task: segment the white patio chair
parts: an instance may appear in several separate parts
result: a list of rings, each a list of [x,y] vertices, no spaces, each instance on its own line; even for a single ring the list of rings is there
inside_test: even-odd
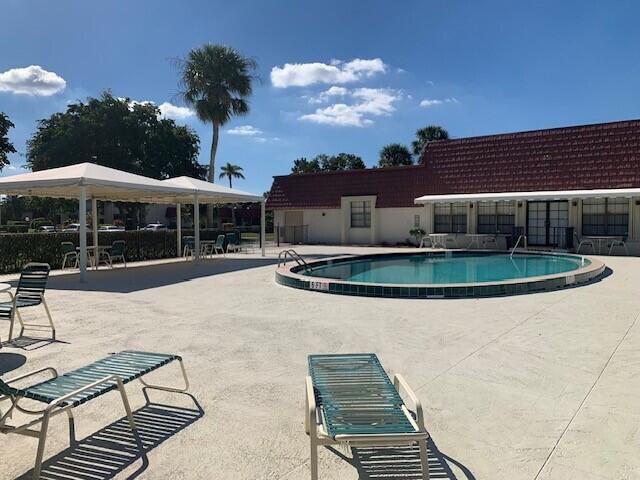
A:
[[[624,238],[620,238],[618,239],[612,239],[611,242],[609,250],[609,255],[611,255],[614,247],[623,247],[626,255],[630,255]]]
[[[491,237],[487,237],[483,238],[482,243],[482,248],[486,248],[488,247],[497,250],[498,246],[496,237],[490,236]]]
[[[574,231],[574,236],[575,242],[577,245],[576,249],[576,253],[579,253],[581,248],[583,245],[587,245],[591,247],[593,254],[596,254],[596,249],[594,241],[591,239],[578,236]]]
[[[445,248],[457,248],[457,245],[456,238],[452,236],[446,236],[444,239],[444,244]]]

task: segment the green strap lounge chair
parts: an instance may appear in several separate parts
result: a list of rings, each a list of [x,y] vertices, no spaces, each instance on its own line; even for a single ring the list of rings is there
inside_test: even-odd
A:
[[[125,259],[126,242],[123,240],[117,240],[112,243],[111,248],[99,252],[100,259],[104,261],[108,265],[113,269],[113,263],[115,260],[119,260],[123,262],[125,268],[127,267],[126,258]]]
[[[193,236],[184,236],[183,239],[183,257],[185,257],[185,259],[195,256],[195,237]]]
[[[224,255],[225,255],[225,250],[224,245],[225,239],[225,235],[222,234],[218,235],[218,236],[214,245],[214,251],[216,254],[220,253]]]
[[[55,339],[56,332],[48,306],[45,299],[45,291],[50,271],[50,266],[45,263],[29,263],[23,269],[14,295],[10,292],[5,292],[11,297],[9,301],[0,302],[0,319],[4,318],[10,320],[10,326],[8,339],[10,343],[13,335],[14,321],[17,318],[21,326],[20,336],[23,335],[25,327],[50,328],[52,332],[52,339]],[[48,320],[48,325],[36,324],[25,324],[22,319],[19,310],[23,308],[36,306],[41,305],[44,307]]]
[[[236,252],[240,251],[240,242],[238,238],[238,235],[234,232],[226,235],[227,241],[226,251],[227,253],[232,252]]]
[[[317,448],[321,445],[343,444],[355,447],[378,447],[418,445],[423,479],[429,479],[426,442],[429,436],[425,427],[421,402],[401,375],[395,374],[393,384],[384,370],[375,354],[340,354],[336,355],[310,355],[308,359],[309,375],[306,379],[305,420],[306,433],[310,436],[311,454],[311,479],[318,480],[318,461]],[[413,411],[409,409],[399,393],[402,389],[413,405]]]
[[[62,269],[66,269],[64,268],[67,267],[67,261],[70,266],[73,262],[73,267],[77,269],[79,262],[79,258],[78,253],[75,246],[72,242],[61,242],[61,246],[63,255]]]
[[[181,357],[177,355],[132,351],[122,351],[68,373],[61,375],[53,368],[45,368],[4,381],[0,380],[0,433],[8,434],[15,433],[38,438],[38,445],[33,476],[35,480],[40,478],[48,427],[51,418],[65,412],[69,420],[70,445],[75,445],[75,427],[72,409],[114,390],[118,390],[133,433],[137,437],[136,427],[124,385],[138,378],[146,388],[175,392],[187,392],[189,385],[185,369]],[[185,387],[177,388],[147,384],[142,377],[176,360],[180,363]],[[48,373],[52,378],[29,386],[15,387],[15,383],[37,375],[41,376]],[[37,418],[17,425],[10,425],[9,421],[14,413],[18,413]],[[42,403],[44,407],[37,407],[33,404]],[[7,400],[9,404],[8,409],[4,410]]]

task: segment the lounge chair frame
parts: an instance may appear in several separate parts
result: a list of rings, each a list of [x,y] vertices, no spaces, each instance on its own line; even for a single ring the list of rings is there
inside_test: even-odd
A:
[[[25,327],[46,328],[50,328],[52,333],[52,339],[56,340],[56,329],[47,303],[45,297],[45,288],[43,285],[42,292],[30,291],[25,295],[21,293],[22,273],[15,295],[9,291],[2,292],[10,297],[11,307],[11,312],[9,318],[10,325],[8,337],[8,342],[12,342],[15,319],[17,318],[21,328],[19,336],[24,334]],[[25,323],[22,318],[19,309],[26,308],[39,305],[40,304],[43,306],[48,320],[48,324]],[[40,263],[30,263],[24,266],[23,273],[30,268],[50,268],[48,264]],[[32,304],[19,306],[23,297],[28,299]],[[0,348],[2,348],[2,344],[0,340]]]
[[[421,467],[423,475],[423,480],[429,480],[429,470],[426,441],[430,436],[425,426],[423,410],[421,402],[402,375],[396,373],[393,378],[393,384],[399,395],[402,389],[413,405],[413,411],[409,410],[406,404],[402,405],[402,410],[409,422],[414,427],[414,432],[408,433],[366,434],[347,434],[331,436],[325,424],[322,409],[317,407],[313,380],[311,376],[306,376],[305,395],[305,431],[310,439],[310,467],[312,480],[318,480],[318,447],[341,444],[356,447],[373,447],[404,446],[418,444]]]
[[[18,403],[22,400],[32,400],[18,392],[22,391],[16,389],[16,393],[3,395],[0,389],[0,407],[5,400],[9,400],[10,406],[4,414],[0,408],[0,433],[7,434],[14,433],[39,439],[32,479],[34,480],[40,479],[48,429],[51,418],[64,413],[68,415],[70,447],[77,443],[75,436],[75,422],[72,410],[78,406],[67,401],[83,393],[105,384],[115,382],[116,388],[119,392],[132,431],[141,446],[135,422],[128,397],[124,386],[125,382],[118,376],[112,374],[96,380],[51,401],[42,409],[35,409],[25,408]],[[176,357],[179,363],[185,385],[179,388],[150,384],[143,380],[144,374],[137,378],[145,388],[178,393],[188,392],[189,382],[182,358]],[[13,383],[44,373],[50,373],[52,381],[60,376],[54,367],[46,367],[4,381],[5,385],[9,386]],[[14,411],[30,416],[36,416],[36,419],[17,425],[10,425],[6,422],[11,418]],[[91,398],[98,398],[101,394]],[[34,429],[39,426],[39,430]]]

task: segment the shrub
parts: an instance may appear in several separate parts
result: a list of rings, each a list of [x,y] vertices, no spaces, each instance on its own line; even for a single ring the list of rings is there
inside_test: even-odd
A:
[[[66,241],[79,245],[79,234],[74,232],[57,232],[55,233],[0,233],[0,274],[19,272],[26,263],[33,262],[44,262],[50,264],[53,269],[61,268],[63,257],[61,242]],[[127,261],[140,261],[175,257],[177,253],[177,238],[176,231],[142,231],[98,232],[99,245],[111,245],[114,240],[125,240],[126,244],[125,254]],[[201,240],[215,240],[219,234],[226,233],[218,230],[201,230]],[[189,236],[195,234],[193,230],[182,229],[182,236]],[[92,245],[92,235],[89,231],[87,235],[87,245]],[[7,226],[8,229],[16,226]]]

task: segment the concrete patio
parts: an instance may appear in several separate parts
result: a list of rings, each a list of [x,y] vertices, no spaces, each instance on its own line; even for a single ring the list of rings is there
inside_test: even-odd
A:
[[[118,394],[113,392],[75,410],[79,447],[68,449],[66,419],[61,415],[51,423],[43,478],[103,479],[110,478],[186,479],[308,479],[308,440],[303,429],[303,386],[308,353],[376,352],[389,372],[402,372],[421,398],[433,441],[430,454],[435,479],[640,479],[640,323],[640,258],[602,257],[613,273],[598,283],[564,291],[500,298],[453,300],[407,300],[338,296],[290,289],[273,282],[277,252],[271,249],[266,259],[250,253],[205,261],[197,268],[186,262],[160,262],[89,273],[90,283],[79,285],[77,274],[52,275],[47,296],[58,330],[57,343],[21,341],[20,347],[7,345],[0,350],[0,371],[4,378],[51,364],[64,372],[119,350],[130,349],[180,353],[185,360],[192,386],[191,392],[203,411],[186,395],[153,392],[148,406],[136,382],[127,386],[136,414],[145,425],[143,436],[149,453],[141,459],[132,446]],[[17,436],[0,436],[1,478],[26,478],[34,462],[36,440]],[[351,464],[340,457],[346,452],[320,452],[320,479],[377,479],[368,452],[359,452]],[[296,249],[305,256],[391,250],[387,249],[307,246]],[[383,470],[391,478],[418,478],[411,472],[394,471],[393,462]],[[156,374],[163,380],[178,382],[177,370],[169,366]],[[6,340],[7,324],[2,322],[0,333]],[[107,443],[112,447],[108,454],[98,454]]]

